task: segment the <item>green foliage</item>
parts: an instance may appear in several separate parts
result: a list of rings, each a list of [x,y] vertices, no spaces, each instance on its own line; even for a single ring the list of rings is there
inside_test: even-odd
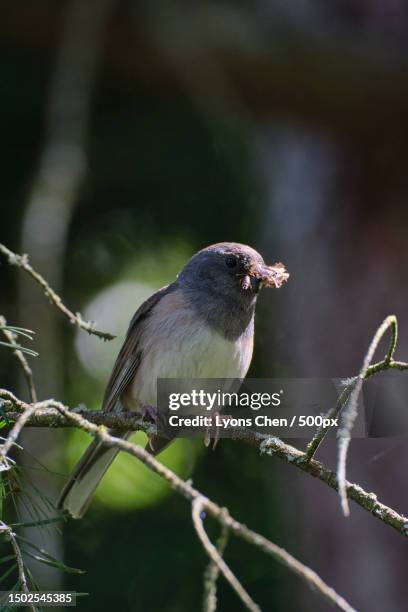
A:
[[[54,567],[64,572],[68,573],[77,574],[82,574],[86,572],[77,568],[70,567],[61,562],[51,555],[45,550],[39,547],[31,542],[26,538],[20,535],[18,537],[19,541],[23,543],[22,547],[21,547],[25,554],[26,555],[44,564],[49,566]]]
[[[11,458],[7,458],[8,469],[1,473],[0,486],[0,508],[2,521],[5,508],[13,508],[18,518],[22,508],[31,520],[7,524],[14,534],[22,555],[24,571],[32,589],[41,590],[33,579],[29,568],[26,564],[27,557],[33,559],[43,564],[57,569],[63,572],[73,574],[83,574],[83,570],[67,565],[56,558],[43,548],[41,548],[22,533],[22,529],[30,528],[39,529],[46,529],[66,520],[65,516],[61,514],[56,516],[57,512],[53,501],[31,482],[29,472],[34,469],[52,473],[19,445],[20,452],[25,453],[30,460],[28,467],[22,467],[16,464]],[[0,584],[4,584],[3,590],[11,589],[9,577],[14,579],[18,572],[18,565],[16,561],[16,554],[5,554],[0,557],[0,565],[6,566],[0,577]],[[5,545],[9,538],[7,529],[0,532],[0,543],[8,549],[11,544]],[[17,590],[22,589],[19,580],[16,586]],[[50,517],[50,513],[54,515]]]
[[[0,332],[7,332],[11,333],[15,337],[22,336],[32,341],[35,334],[35,332],[28,330],[24,328],[0,324]],[[15,350],[19,350],[24,353],[28,355],[36,357],[39,354],[33,350],[23,346],[15,342],[14,343],[8,342],[0,341],[0,345]]]

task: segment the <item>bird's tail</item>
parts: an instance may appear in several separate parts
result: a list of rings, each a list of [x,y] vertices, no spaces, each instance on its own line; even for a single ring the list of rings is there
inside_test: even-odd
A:
[[[97,440],[94,440],[90,445],[78,463],[63,490],[57,503],[57,507],[67,511],[71,514],[73,518],[81,518],[86,511],[92,499],[94,493],[100,481],[118,453],[120,449],[107,447]],[[132,432],[115,431],[111,431],[112,434],[118,437],[127,438]]]

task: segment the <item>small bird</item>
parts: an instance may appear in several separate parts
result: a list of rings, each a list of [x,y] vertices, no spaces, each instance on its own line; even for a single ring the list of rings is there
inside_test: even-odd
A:
[[[212,245],[197,252],[187,263],[174,282],[156,292],[139,307],[132,319],[123,345],[119,353],[105,391],[102,410],[106,411],[121,410],[143,411],[144,407],[157,405],[157,379],[162,378],[244,378],[250,365],[253,350],[255,306],[260,287],[279,287],[290,277],[282,263],[267,266],[260,254],[249,246],[237,243],[224,242]],[[95,439],[81,458],[60,496],[58,507],[68,511],[75,519],[83,516],[101,479],[119,451],[114,448],[107,448]],[[155,435],[146,448],[155,455],[170,442]],[[131,432],[113,431],[113,435],[129,436]]]

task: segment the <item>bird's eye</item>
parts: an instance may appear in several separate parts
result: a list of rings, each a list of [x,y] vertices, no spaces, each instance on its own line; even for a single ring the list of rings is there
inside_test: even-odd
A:
[[[227,267],[232,268],[236,267],[237,265],[237,259],[233,256],[228,256],[225,261]]]

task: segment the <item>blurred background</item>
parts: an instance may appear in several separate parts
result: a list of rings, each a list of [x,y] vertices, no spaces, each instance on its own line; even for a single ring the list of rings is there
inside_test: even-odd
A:
[[[343,377],[357,373],[373,333],[386,315],[396,313],[400,323],[399,359],[408,358],[407,267],[408,7],[402,0],[304,0],[294,3],[266,0],[226,2],[79,0],[3,2],[0,26],[1,207],[0,240],[13,250],[29,253],[31,261],[71,307],[118,336],[109,344],[74,330],[24,274],[0,262],[0,313],[11,323],[37,331],[32,347],[41,354],[31,362],[40,399],[55,397],[69,404],[99,408],[106,381],[133,312],[148,295],[174,278],[192,252],[213,242],[228,240],[250,243],[269,261],[284,261],[291,274],[290,282],[279,292],[260,295],[252,376]],[[353,504],[350,519],[343,519],[337,494],[305,474],[232,441],[223,440],[212,453],[198,441],[180,440],[162,455],[163,461],[242,521],[285,548],[315,570],[359,611],[404,611],[408,595],[406,545],[401,536]],[[129,456],[121,456],[110,470],[84,520],[22,532],[69,565],[86,571],[84,575],[65,574],[32,561],[30,566],[42,587],[89,592],[77,605],[85,610],[189,612],[201,608],[202,573],[207,561],[191,525],[188,504]],[[325,611],[327,606],[295,577],[260,552],[234,539],[227,547],[226,559],[263,610]],[[406,471],[408,444],[403,438],[352,440],[348,476],[395,509],[407,513]],[[89,438],[81,432],[32,430],[24,434],[21,457],[32,483],[53,501]],[[27,392],[10,351],[0,350],[0,383],[27,398]],[[228,585],[219,580],[219,610],[236,612],[242,606]],[[335,441],[327,441],[318,455],[334,468],[336,456]],[[6,512],[27,521],[33,511],[21,500]],[[392,411],[394,401],[405,401],[397,397],[384,401],[384,410]],[[34,456],[53,473],[38,468]],[[217,527],[209,524],[210,535],[217,537]]]

